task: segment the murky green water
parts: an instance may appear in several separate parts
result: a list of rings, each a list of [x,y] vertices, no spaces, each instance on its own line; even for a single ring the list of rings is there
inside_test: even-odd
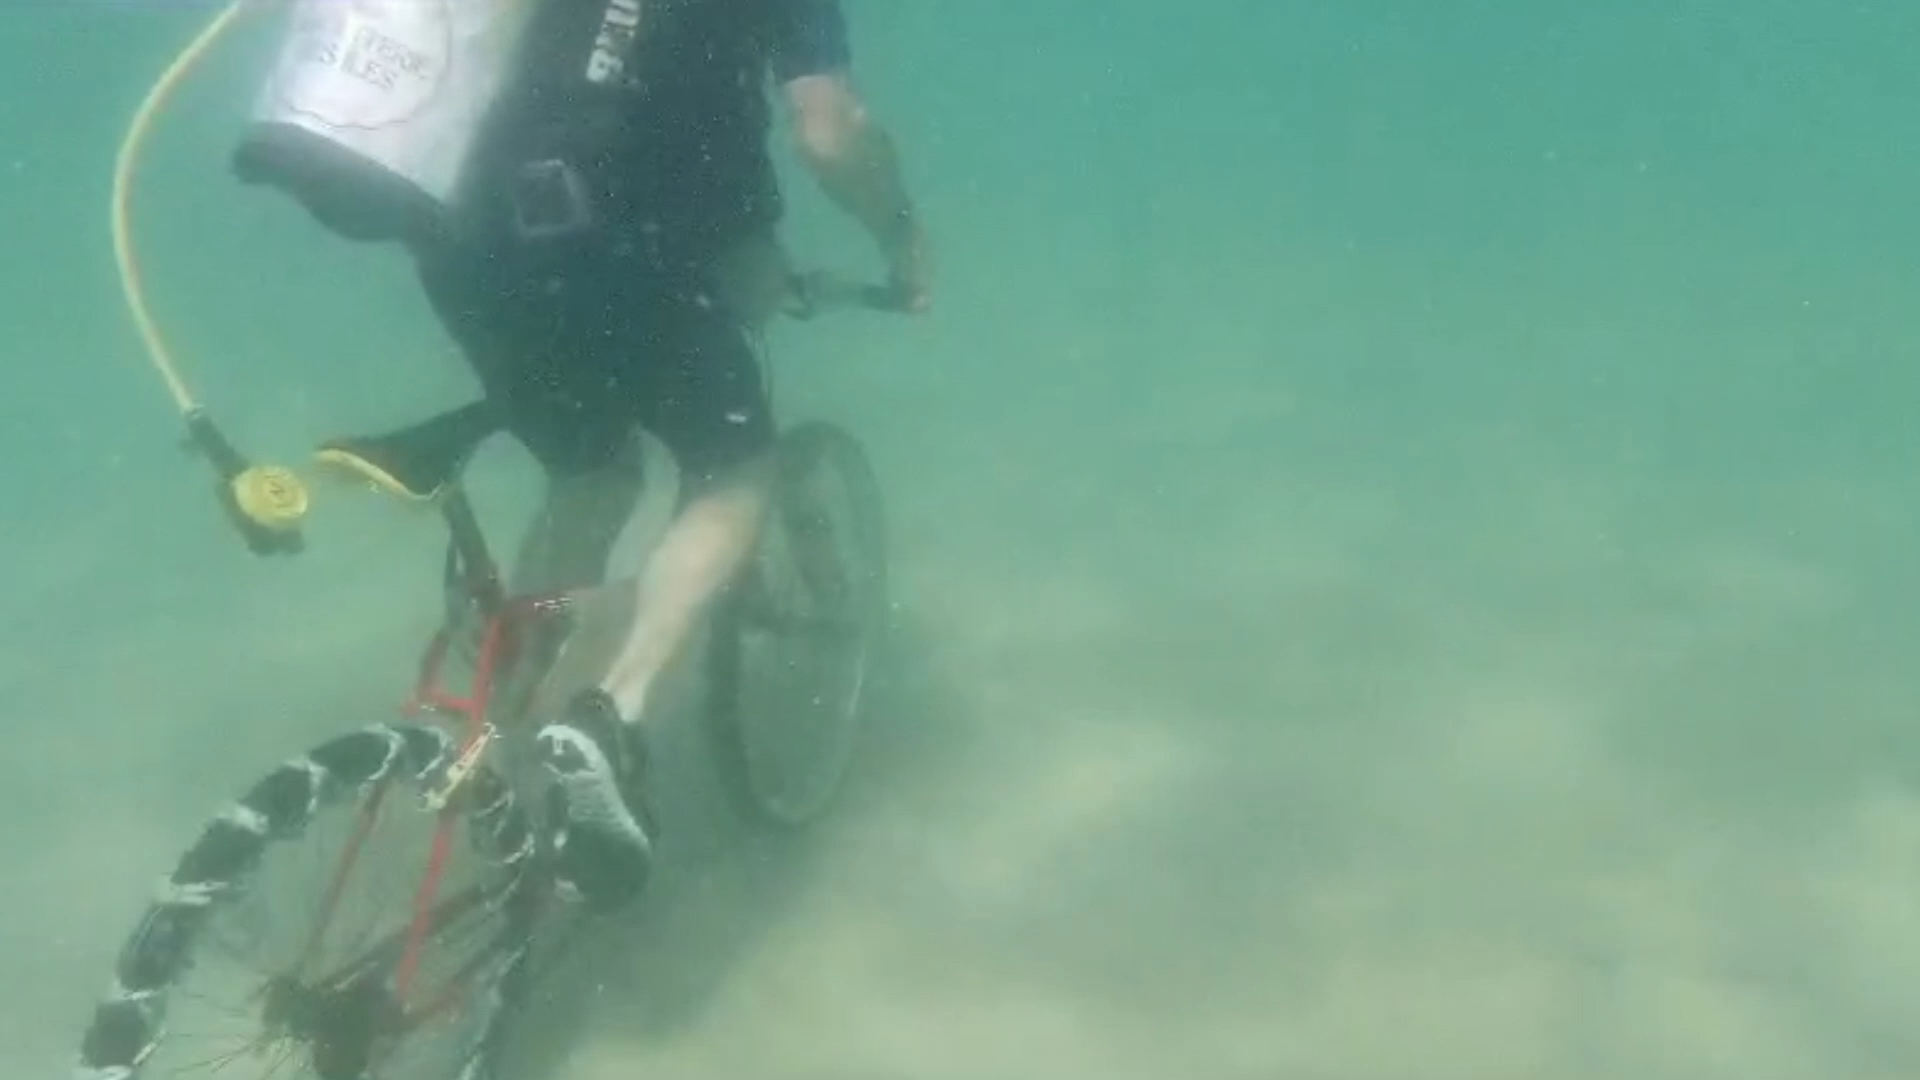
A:
[[[866,438],[889,490],[903,620],[885,710],[843,815],[796,848],[732,847],[691,828],[650,907],[597,967],[564,1077],[1191,1077],[1362,1080],[1897,1078],[1920,1068],[1909,1008],[1920,981],[1915,580],[1914,289],[1920,167],[1910,135],[1920,8],[1717,0],[1653,4],[928,3],[849,0],[863,85],[899,139],[939,244],[938,312],[922,322],[858,319],[779,330],[777,379],[786,415],[836,418]],[[316,735],[385,714],[431,614],[438,543],[429,520],[359,498],[327,502],[300,561],[255,561],[224,531],[117,299],[105,221],[114,143],[143,90],[210,9],[38,0],[0,14],[0,199],[7,230],[0,596],[0,804],[12,881],[0,1050],[11,1076],[62,1075],[82,1018],[150,884],[207,811]],[[139,227],[155,302],[200,390],[257,454],[292,459],[322,435],[407,421],[471,391],[397,255],[334,243],[282,201],[232,184],[224,163],[269,37],[245,32],[189,86],[155,138]],[[859,240],[799,186],[794,235],[824,262],[863,267]],[[506,446],[481,462],[493,520],[510,530],[534,480],[530,462]]]

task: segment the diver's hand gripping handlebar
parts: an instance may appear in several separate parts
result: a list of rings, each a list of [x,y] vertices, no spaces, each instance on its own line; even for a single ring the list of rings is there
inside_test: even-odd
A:
[[[785,310],[790,317],[804,321],[836,310],[852,308],[880,312],[905,314],[912,309],[912,300],[906,288],[892,284],[876,284],[845,278],[830,271],[814,270],[791,274],[788,279],[790,298]]]

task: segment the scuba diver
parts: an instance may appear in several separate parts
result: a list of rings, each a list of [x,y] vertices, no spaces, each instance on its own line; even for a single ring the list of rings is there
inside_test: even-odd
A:
[[[297,0],[289,43],[234,162],[239,178],[288,190],[333,231],[355,240],[405,243],[433,309],[479,378],[485,400],[438,420],[482,432],[505,428],[530,450],[548,478],[544,503],[515,561],[516,590],[549,591],[595,584],[640,498],[640,428],[670,449],[682,477],[675,517],[639,574],[635,621],[610,670],[541,729],[537,739],[565,805],[561,875],[590,901],[617,904],[644,885],[655,827],[644,796],[648,690],[752,551],[771,493],[775,428],[755,349],[759,328],[791,298],[791,275],[775,232],[783,212],[770,149],[772,85],[789,106],[799,157],[831,200],[867,230],[884,258],[899,307],[925,310],[930,287],[927,239],[901,179],[892,143],[851,82],[848,33],[839,0],[464,0],[458,5],[422,5],[413,0]],[[445,477],[411,473],[368,439],[330,443],[331,457],[418,498],[430,498]]]

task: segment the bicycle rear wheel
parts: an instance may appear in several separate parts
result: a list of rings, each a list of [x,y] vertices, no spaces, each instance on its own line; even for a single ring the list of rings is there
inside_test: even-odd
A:
[[[810,422],[783,433],[777,449],[778,473],[768,524],[742,583],[714,629],[708,721],[722,781],[735,804],[754,821],[781,826],[800,826],[823,814],[841,787],[855,746],[874,651],[888,612],[886,533],[877,479],[860,444],[837,426]]]
[[[427,725],[378,725],[333,739],[272,771],[208,825],[180,860],[122,949],[109,995],[98,1004],[82,1041],[76,1075],[83,1080],[295,1080],[476,1080],[489,1076],[507,1012],[527,974],[536,925],[548,893],[529,820],[502,776],[482,763],[441,812],[420,802],[459,749],[447,732]]]

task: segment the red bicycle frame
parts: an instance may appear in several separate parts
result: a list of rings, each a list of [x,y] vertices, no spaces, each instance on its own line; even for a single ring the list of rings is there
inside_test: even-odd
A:
[[[520,658],[528,627],[565,612],[572,600],[565,594],[508,599],[465,492],[455,485],[442,499],[441,509],[452,536],[448,570],[482,619],[472,673],[463,693],[448,688],[442,674],[457,631],[444,623],[433,635],[422,658],[414,687],[402,709],[403,715],[449,718],[457,728],[457,748],[435,797],[439,804],[426,870],[412,900],[412,913],[394,978],[393,995],[403,1003],[412,986],[432,924],[442,882],[452,847],[458,809],[448,799],[483,754],[494,731],[487,717],[501,678]],[[302,968],[322,939],[366,839],[378,820],[385,794],[384,785],[368,798],[331,879],[301,963]]]

